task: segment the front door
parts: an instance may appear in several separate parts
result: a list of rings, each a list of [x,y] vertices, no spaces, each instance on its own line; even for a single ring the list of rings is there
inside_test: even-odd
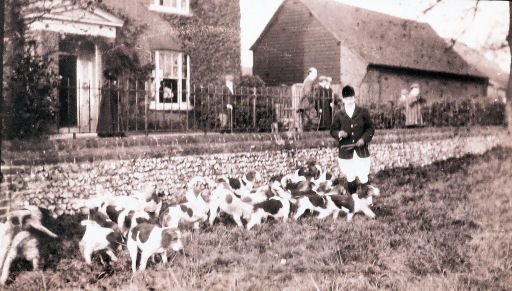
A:
[[[59,89],[59,127],[73,127],[77,126],[77,81],[76,83],[77,75],[77,57],[73,55],[59,55],[59,73],[62,77]]]

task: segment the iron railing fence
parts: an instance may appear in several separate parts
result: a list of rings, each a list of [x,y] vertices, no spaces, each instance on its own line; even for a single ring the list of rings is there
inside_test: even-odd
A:
[[[276,127],[280,130],[295,130],[299,125],[298,105],[300,98],[300,86],[256,87],[258,88],[234,87],[232,93],[227,87],[191,85],[189,90],[183,90],[180,95],[165,99],[151,91],[146,83],[134,80],[123,82],[108,82],[99,88],[80,82],[73,83],[63,82],[58,90],[60,107],[58,122],[60,132],[76,132],[85,133],[94,132],[112,134],[130,132],[141,132],[147,134],[151,132],[259,132],[270,131]],[[441,100],[428,102],[422,109],[423,122],[427,126],[499,125],[504,123],[504,104],[485,98],[469,98],[457,100]],[[363,105],[369,109],[376,128],[396,128],[405,126],[404,108],[389,101],[388,103],[368,103]],[[314,90],[313,105],[317,110],[320,121],[318,129],[329,129],[334,114],[341,108],[341,102],[337,102],[331,91]]]
[[[59,88],[59,132],[188,132],[192,131],[251,132],[270,131],[273,123],[278,124],[282,130],[294,128],[298,117],[295,109],[292,88],[288,86],[270,87],[234,87],[232,93],[227,87],[215,86],[203,86],[191,85],[189,90],[182,90],[180,95],[169,98],[162,98],[161,94],[156,94],[150,90],[150,86],[143,82],[133,81],[129,82],[107,82],[100,89],[78,82],[76,86],[64,81]]]

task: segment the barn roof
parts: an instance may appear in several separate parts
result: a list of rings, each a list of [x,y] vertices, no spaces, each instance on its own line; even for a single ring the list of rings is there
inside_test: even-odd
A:
[[[429,24],[400,18],[344,4],[330,0],[297,0],[309,9],[312,15],[339,41],[341,45],[347,47],[362,57],[370,64],[417,69],[435,72],[443,72],[461,75],[467,75],[485,78],[487,77],[469,64],[451,48],[445,42],[432,28]],[[269,30],[284,4],[282,4],[251,49],[257,46],[263,35]]]
[[[503,71],[497,63],[491,60],[487,59],[483,53],[478,50],[469,47],[465,44],[460,42],[456,42],[453,47],[455,51],[467,61],[471,65],[489,77],[489,82],[500,88],[506,89],[508,85],[509,73]]]

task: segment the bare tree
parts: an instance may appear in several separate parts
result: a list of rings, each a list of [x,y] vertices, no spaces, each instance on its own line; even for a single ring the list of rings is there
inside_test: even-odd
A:
[[[4,45],[4,21],[5,1],[1,1],[0,6],[0,37],[2,40],[0,47],[1,52],[0,61],[0,69],[1,83],[2,83],[0,87],[0,150],[1,148],[3,139],[3,120],[2,116],[3,108],[3,65]],[[0,171],[1,169],[1,164],[3,160],[2,161],[1,149],[0,151]],[[3,175],[1,171],[0,172],[0,183],[1,183],[3,179]]]
[[[508,126],[508,134],[512,136],[512,73],[512,63],[511,61],[510,67],[508,84],[506,94],[506,99],[505,110],[506,118]],[[511,53],[512,51],[512,2],[509,2],[509,31],[507,36],[507,40]]]
[[[510,63],[509,78],[506,92],[505,115],[505,119],[507,123],[507,129],[508,135],[512,135],[512,71],[512,62]],[[506,47],[507,43],[510,50],[511,55],[512,53],[512,2],[509,1],[509,29],[507,37],[505,43],[505,39],[501,44],[489,46],[490,50],[491,49],[497,50]],[[445,0],[436,0],[436,2],[431,5],[424,10],[423,9],[423,14],[426,14],[439,4]],[[477,0],[472,8],[473,20],[478,12],[478,5],[481,0]],[[451,39],[450,47],[454,46],[460,36],[465,33],[467,28],[465,28],[458,36]]]

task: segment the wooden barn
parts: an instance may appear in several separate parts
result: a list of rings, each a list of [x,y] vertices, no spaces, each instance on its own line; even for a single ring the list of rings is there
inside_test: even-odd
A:
[[[253,52],[253,74],[259,76],[269,85],[302,83],[309,67],[317,67],[319,75],[331,76],[334,84],[354,86],[362,102],[385,102],[398,99],[402,89],[408,89],[412,83],[419,83],[423,95],[429,102],[440,98],[444,99],[486,96],[489,78],[470,65],[447,44],[432,28],[429,24],[404,19],[344,4],[330,0],[285,0],[276,12],[251,48]]]

